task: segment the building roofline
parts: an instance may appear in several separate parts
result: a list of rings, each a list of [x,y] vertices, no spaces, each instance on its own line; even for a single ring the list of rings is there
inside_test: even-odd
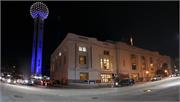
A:
[[[93,42],[98,41],[96,42],[107,43],[114,45],[118,47],[119,46],[125,46],[131,49],[135,48],[136,49],[140,50],[154,54],[161,55],[162,56],[166,56],[168,55],[163,55],[158,52],[160,51],[153,51],[148,49],[144,49],[136,46],[133,46],[121,41],[114,41],[110,40],[102,41],[98,40],[97,38],[84,36],[69,32],[68,32],[66,36],[63,41],[62,41],[51,55],[51,56],[56,52],[58,48],[60,48],[67,39],[72,38],[77,38],[81,37],[83,39],[87,39]]]

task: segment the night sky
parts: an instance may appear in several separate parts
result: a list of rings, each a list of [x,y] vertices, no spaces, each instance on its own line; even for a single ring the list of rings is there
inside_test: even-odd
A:
[[[178,57],[179,55],[179,2],[177,1],[172,2],[168,1],[164,2],[136,2],[129,2],[131,1],[125,2],[121,1],[111,2],[67,2],[58,1],[54,2],[44,2],[48,7],[50,12],[48,17],[45,21],[44,30],[43,66],[43,70],[45,74],[49,74],[50,62],[50,56],[55,49],[61,42],[65,37],[68,32],[70,32],[85,36],[94,37],[98,39],[103,41],[107,40],[120,41],[128,42],[130,36],[132,35],[135,40],[135,46],[151,50],[159,51],[161,54],[165,54],[174,57]],[[30,7],[34,2],[20,2],[1,2],[2,8],[1,18],[2,24],[1,22],[2,29],[1,36],[1,40],[2,70],[10,65],[15,65],[23,71],[30,69],[32,45],[33,31],[33,20],[31,16],[29,11]]]

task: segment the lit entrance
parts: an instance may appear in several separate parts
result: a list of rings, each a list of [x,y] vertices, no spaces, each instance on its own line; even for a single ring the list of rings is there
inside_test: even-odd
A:
[[[101,74],[101,83],[111,83],[112,81],[112,74]]]
[[[89,75],[88,72],[80,72],[80,80],[88,80],[89,79]]]
[[[131,78],[135,80],[133,81],[138,81],[139,75],[138,73],[133,73],[132,75],[131,73]]]

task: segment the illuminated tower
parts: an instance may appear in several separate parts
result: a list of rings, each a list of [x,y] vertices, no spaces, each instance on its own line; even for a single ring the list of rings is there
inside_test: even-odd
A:
[[[31,69],[31,73],[32,75],[36,74],[37,75],[41,75],[42,73],[42,57],[43,41],[43,31],[44,21],[48,16],[49,12],[48,8],[44,3],[40,2],[37,2],[33,4],[30,8],[30,13],[32,17],[34,20],[34,26],[33,43],[32,52]]]

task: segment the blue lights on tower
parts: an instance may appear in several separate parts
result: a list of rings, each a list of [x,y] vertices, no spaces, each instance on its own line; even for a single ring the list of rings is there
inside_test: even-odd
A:
[[[30,8],[30,13],[32,17],[34,20],[34,26],[33,43],[32,51],[31,68],[31,74],[34,75],[34,74],[37,75],[42,75],[42,58],[43,42],[43,35],[44,21],[48,16],[49,12],[48,8],[44,3],[40,2],[37,2],[33,4]]]

